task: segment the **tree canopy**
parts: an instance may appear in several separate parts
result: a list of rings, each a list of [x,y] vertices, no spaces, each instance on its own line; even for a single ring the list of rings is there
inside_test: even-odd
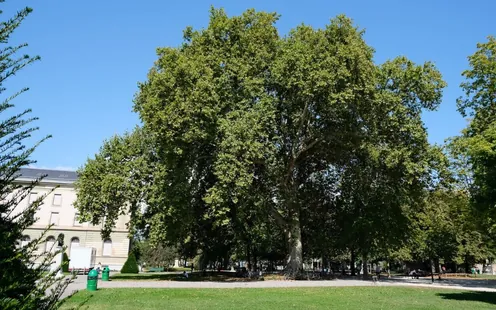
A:
[[[201,30],[186,28],[182,46],[157,48],[158,58],[135,97],[135,109],[143,123],[143,129],[136,129],[147,136],[132,147],[123,147],[134,133],[105,142],[100,152],[81,169],[77,207],[95,221],[112,220],[130,207],[133,218],[141,218],[141,226],[149,238],[170,243],[193,251],[228,253],[241,248],[245,258],[272,250],[273,257],[280,257],[281,249],[276,245],[285,239],[288,270],[295,272],[301,270],[304,257],[327,256],[348,251],[367,257],[402,248],[412,232],[413,215],[423,209],[429,190],[440,180],[446,160],[438,149],[429,145],[426,130],[421,118],[423,111],[436,109],[440,103],[445,83],[433,63],[416,64],[405,57],[397,57],[378,65],[373,62],[374,51],[363,39],[364,32],[345,16],[338,16],[320,30],[301,24],[282,37],[276,29],[277,14],[248,10],[239,16],[229,17],[223,10],[211,9],[209,26]],[[142,175],[144,184],[140,184],[130,171],[143,171],[144,167],[154,167]],[[144,216],[139,215],[135,197],[143,197]]]

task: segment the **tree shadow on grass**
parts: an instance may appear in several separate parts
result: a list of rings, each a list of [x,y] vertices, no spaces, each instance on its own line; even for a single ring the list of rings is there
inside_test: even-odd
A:
[[[483,302],[496,305],[496,293],[492,292],[464,291],[462,292],[454,292],[438,293],[437,295],[444,299],[462,301],[474,301]]]
[[[149,280],[170,281],[197,282],[207,281],[218,282],[239,282],[258,281],[254,279],[241,278],[237,277],[232,273],[224,273],[208,272],[206,273],[198,272],[196,273],[189,273],[187,278],[181,274],[169,274],[157,273],[135,274],[120,274],[112,276],[111,280],[117,281],[126,280],[138,280],[145,281]]]

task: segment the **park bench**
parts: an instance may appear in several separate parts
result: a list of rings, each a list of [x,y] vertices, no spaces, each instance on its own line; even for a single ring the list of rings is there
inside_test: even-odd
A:
[[[446,273],[441,276],[443,277],[448,278],[452,277],[450,278],[457,277],[473,277],[473,275],[468,273]]]
[[[93,267],[91,268],[70,268],[69,271],[71,274],[80,275],[80,274],[85,275],[89,273],[93,268]]]

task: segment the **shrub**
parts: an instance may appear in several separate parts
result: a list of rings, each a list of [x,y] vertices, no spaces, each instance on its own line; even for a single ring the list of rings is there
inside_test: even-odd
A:
[[[131,252],[128,257],[126,261],[121,270],[121,273],[139,273],[139,270],[135,255],[133,252]]]
[[[64,251],[62,259],[62,271],[65,272],[69,272],[69,261],[70,261],[67,254]]]

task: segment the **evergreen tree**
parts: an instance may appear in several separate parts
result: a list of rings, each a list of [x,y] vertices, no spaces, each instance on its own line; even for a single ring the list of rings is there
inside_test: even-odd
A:
[[[121,270],[121,273],[139,273],[139,269],[137,263],[135,255],[133,252],[131,252],[128,257],[128,258],[123,266]]]
[[[19,202],[28,197],[31,191],[37,184],[39,180],[27,185],[15,184],[15,180],[20,174],[20,168],[35,162],[30,158],[37,145],[27,148],[24,142],[37,128],[30,125],[37,119],[28,116],[30,109],[18,114],[9,114],[13,109],[12,100],[28,89],[24,88],[17,92],[4,97],[0,104],[0,271],[0,309],[53,309],[57,307],[59,298],[68,283],[56,277],[58,270],[54,270],[47,273],[56,255],[60,252],[47,249],[49,253],[42,253],[38,250],[41,243],[45,241],[45,233],[40,238],[30,241],[23,238],[23,231],[36,222],[35,213],[45,197],[40,197],[23,210],[15,209]],[[39,59],[28,55],[18,56],[18,52],[28,45],[8,46],[9,37],[32,10],[28,8],[24,8],[11,19],[0,23],[0,54],[0,95],[5,95],[6,90],[3,85],[6,79],[17,74],[19,70]],[[5,1],[0,0],[0,5]]]
[[[63,253],[62,264],[62,271],[65,272],[69,272],[69,263],[70,261],[66,252]]]

